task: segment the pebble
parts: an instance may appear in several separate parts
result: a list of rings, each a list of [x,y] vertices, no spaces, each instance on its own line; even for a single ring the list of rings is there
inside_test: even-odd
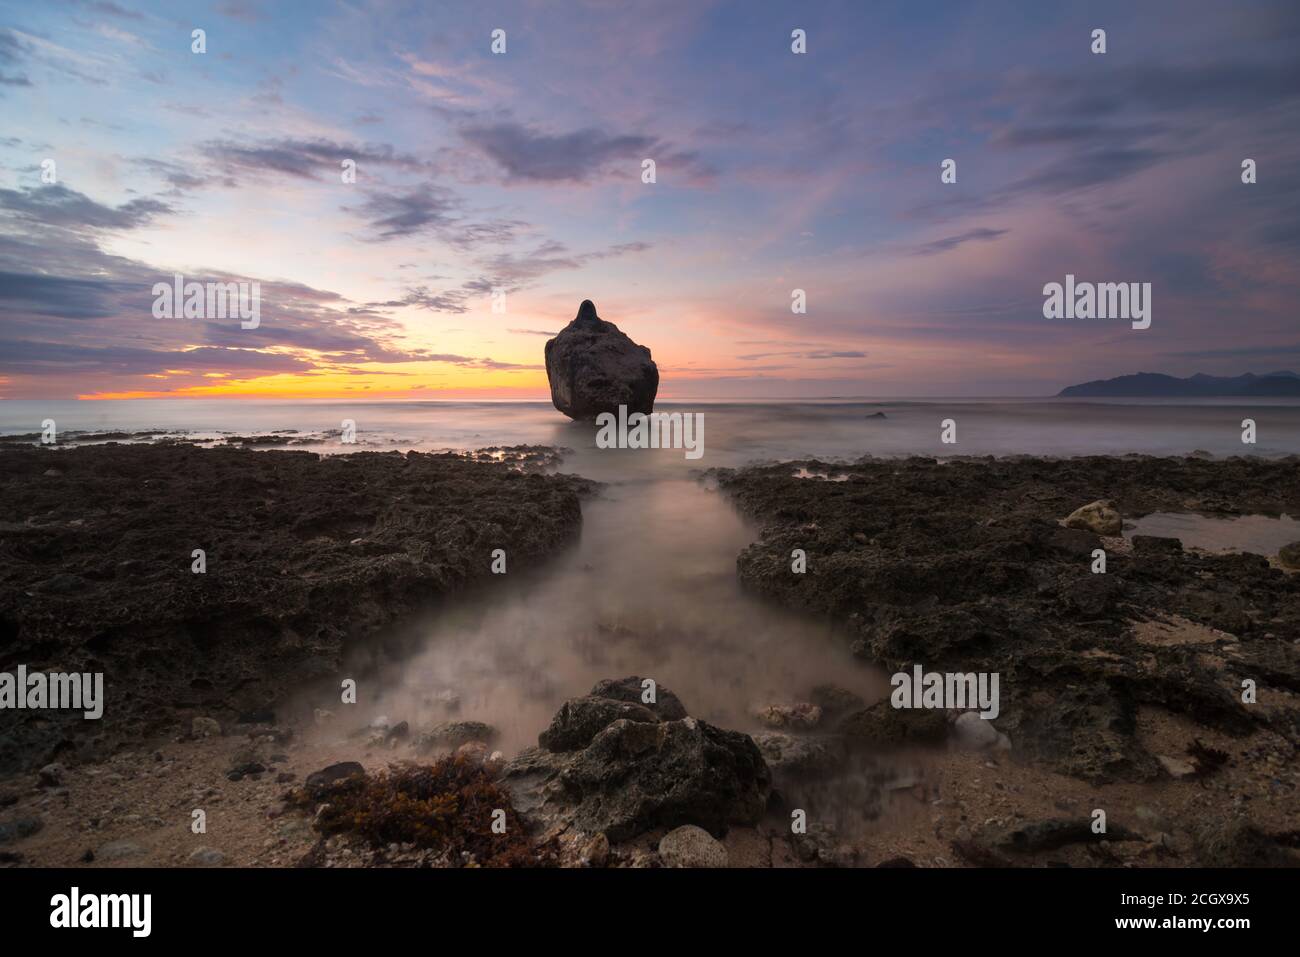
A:
[[[225,862],[225,855],[220,851],[212,848],[200,847],[191,853],[188,858],[191,864],[197,866],[206,867],[219,866]]]
[[[214,719],[206,717],[198,716],[192,719],[191,729],[192,733],[195,737],[213,737],[220,736],[222,732],[221,724]]]

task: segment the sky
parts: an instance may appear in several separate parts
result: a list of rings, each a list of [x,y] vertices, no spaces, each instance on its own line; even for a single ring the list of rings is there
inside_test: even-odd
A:
[[[0,1],[0,398],[211,397],[546,398],[543,346],[588,300],[656,358],[664,398],[1049,395],[1072,383],[1137,372],[1235,374],[1300,368],[1300,4],[1233,2],[1012,3],[555,0],[459,3],[64,0]],[[1123,321],[1043,318],[1044,284],[1078,281],[1151,283],[1152,325],[1139,331]],[[154,285],[179,275],[193,282],[258,282],[261,324],[248,330],[236,319],[154,317]],[[1245,158],[1255,160],[1257,183],[1241,182]],[[806,314],[791,311],[794,289],[806,293]],[[1106,53],[1093,53],[1093,30],[1105,29]],[[944,160],[956,160],[956,182],[941,181]],[[805,31],[806,53],[792,51],[793,30]]]

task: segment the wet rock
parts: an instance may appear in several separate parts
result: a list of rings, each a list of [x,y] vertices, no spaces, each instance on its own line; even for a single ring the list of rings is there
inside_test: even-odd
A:
[[[1122,518],[1111,501],[1099,500],[1078,508],[1064,520],[1065,527],[1085,529],[1102,536],[1119,536],[1122,532]]]
[[[591,695],[566,701],[553,718],[549,727],[539,734],[538,742],[541,747],[557,752],[581,750],[587,746],[599,731],[620,719],[652,723],[659,723],[660,717],[644,705]]]
[[[615,325],[599,318],[591,301],[583,300],[575,319],[545,345],[545,362],[552,400],[556,409],[575,420],[591,420],[604,411],[618,414],[619,406],[626,406],[628,413],[652,413],[659,380],[658,371],[649,349],[635,343]]]
[[[654,724],[620,719],[599,733],[559,776],[559,783],[576,809],[576,821],[583,830],[604,832],[615,842],[654,828],[693,823],[719,835],[731,824],[756,823],[764,813],[770,789],[770,773],[755,743],[746,735],[721,729],[690,717]]]
[[[842,721],[839,730],[851,747],[878,750],[911,746],[940,744],[946,739],[948,730],[945,715],[941,710],[894,708],[886,698],[870,707],[849,715]]]
[[[421,754],[440,749],[454,750],[464,744],[471,742],[493,743],[497,736],[496,728],[481,721],[453,721],[442,723],[427,731],[420,733],[415,742],[415,748]]]
[[[637,676],[630,676],[619,679],[605,679],[599,682],[592,688],[590,695],[638,704],[650,710],[662,720],[677,720],[687,717],[688,712],[678,697],[667,688],[656,683],[654,687],[655,701],[644,701],[647,690],[645,683],[648,679]]]
[[[658,852],[665,866],[672,868],[724,868],[728,866],[728,854],[726,848],[704,829],[693,825],[684,825],[671,830],[659,841]]]

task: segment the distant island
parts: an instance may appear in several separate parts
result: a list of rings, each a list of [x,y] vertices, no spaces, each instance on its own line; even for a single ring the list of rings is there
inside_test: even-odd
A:
[[[1058,397],[1220,397],[1243,396],[1300,396],[1300,375],[1290,371],[1281,371],[1258,375],[1251,373],[1233,377],[1214,376],[1199,374],[1184,378],[1155,373],[1138,373],[1066,387],[1058,393]]]

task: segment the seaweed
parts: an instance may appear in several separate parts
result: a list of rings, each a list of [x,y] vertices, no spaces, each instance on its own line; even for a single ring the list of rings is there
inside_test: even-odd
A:
[[[377,848],[398,842],[441,852],[451,864],[491,867],[549,866],[559,863],[558,845],[553,839],[539,842],[531,835],[528,824],[513,807],[509,795],[478,762],[466,755],[450,755],[429,766],[406,761],[370,775],[354,775],[332,783],[312,794],[303,788],[293,790],[288,797],[290,805],[316,810],[313,827],[325,837],[341,834],[357,836]],[[503,818],[494,812],[504,812],[504,828],[492,825]]]

